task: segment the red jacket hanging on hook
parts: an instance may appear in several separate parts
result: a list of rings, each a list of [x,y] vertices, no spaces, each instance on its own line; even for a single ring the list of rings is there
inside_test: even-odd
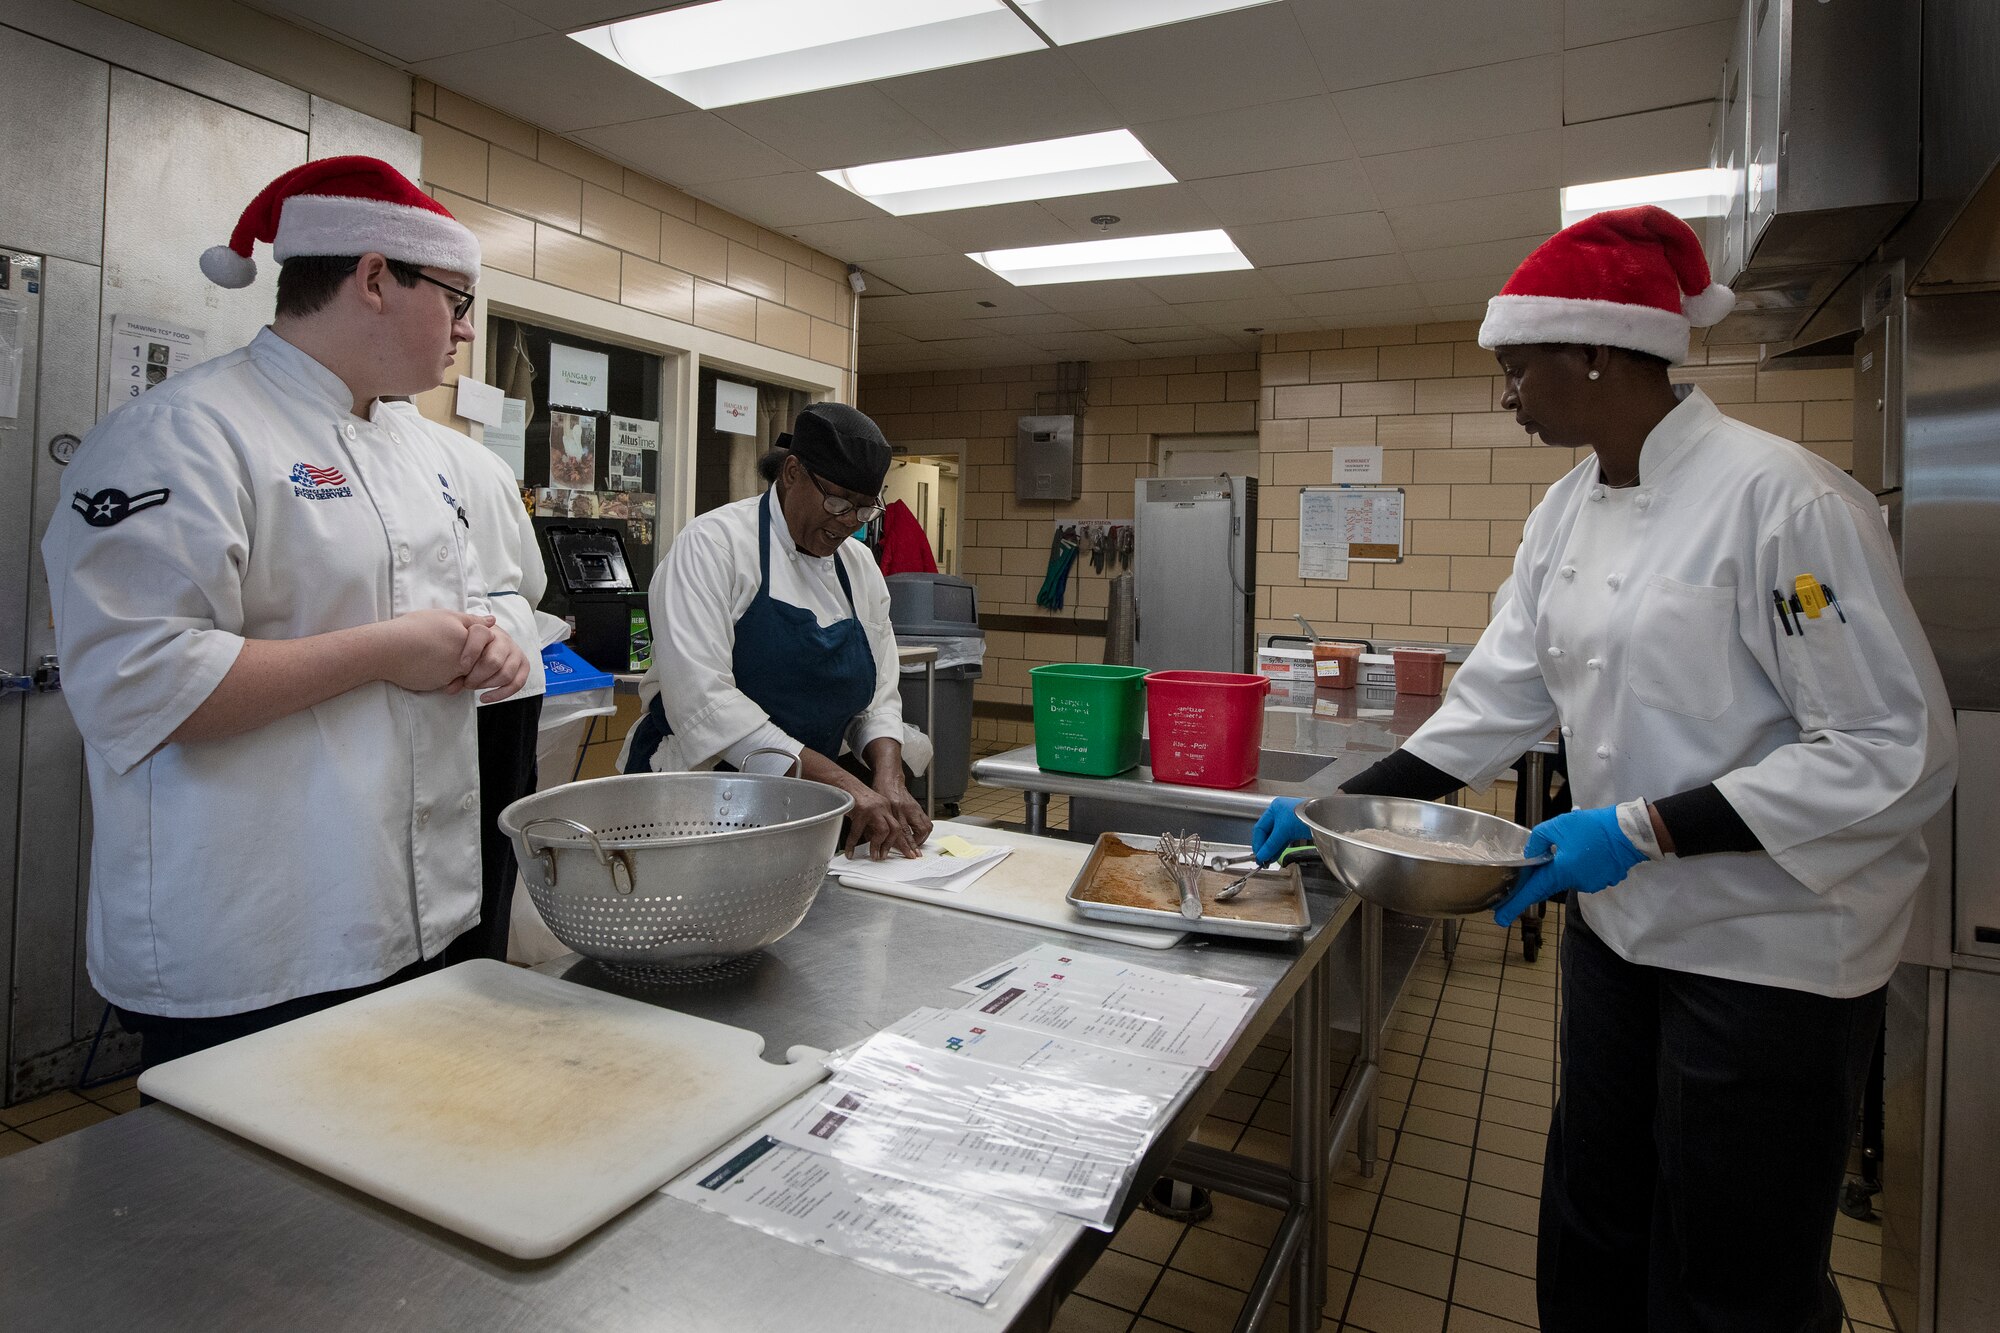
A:
[[[883,575],[905,573],[936,573],[937,566],[927,535],[913,513],[899,498],[889,503],[883,517],[878,557]]]

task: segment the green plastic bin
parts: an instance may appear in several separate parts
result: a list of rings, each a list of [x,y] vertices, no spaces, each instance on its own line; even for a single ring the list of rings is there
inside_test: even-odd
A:
[[[1095,664],[1051,664],[1031,669],[1037,764],[1042,769],[1093,776],[1112,776],[1138,766],[1142,756],[1146,668]]]

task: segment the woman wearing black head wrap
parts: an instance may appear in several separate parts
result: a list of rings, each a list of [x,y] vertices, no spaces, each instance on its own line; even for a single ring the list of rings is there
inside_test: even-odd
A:
[[[891,851],[917,855],[931,824],[905,786],[905,743],[918,770],[928,764],[929,742],[902,724],[896,652],[886,584],[867,550],[849,537],[879,513],[891,451],[875,422],[847,405],[823,402],[807,408],[758,467],[770,486],[764,494],[699,515],[678,535],[652,581],[649,600],[655,636],[653,665],[641,687],[648,709],[628,739],[626,773],[725,767],[778,768],[778,756],[750,757],[761,748],[798,756],[805,777],[847,790],[855,803],[848,827],[847,850],[866,844],[877,859]]]

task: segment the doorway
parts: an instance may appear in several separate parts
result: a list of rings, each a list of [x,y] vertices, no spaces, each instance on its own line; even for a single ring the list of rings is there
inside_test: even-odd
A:
[[[960,545],[960,508],[962,484],[962,465],[956,453],[897,454],[885,481],[884,495],[890,501],[900,500],[910,509],[926,537],[940,573],[956,574]]]
[[[1257,476],[1260,470],[1260,442],[1257,433],[1162,436],[1157,438],[1158,475],[1169,477],[1210,477],[1218,475]]]

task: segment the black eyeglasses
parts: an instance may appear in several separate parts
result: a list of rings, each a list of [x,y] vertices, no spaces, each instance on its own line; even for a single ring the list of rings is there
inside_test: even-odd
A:
[[[415,275],[422,281],[443,289],[458,298],[452,310],[454,322],[466,318],[475,300],[475,295],[419,272]]]
[[[846,517],[852,515],[857,522],[864,524],[872,522],[884,513],[886,506],[879,502],[868,505],[858,505],[842,497],[829,493],[814,474],[801,463],[801,469],[821,494],[823,504],[827,512],[836,517]]]

